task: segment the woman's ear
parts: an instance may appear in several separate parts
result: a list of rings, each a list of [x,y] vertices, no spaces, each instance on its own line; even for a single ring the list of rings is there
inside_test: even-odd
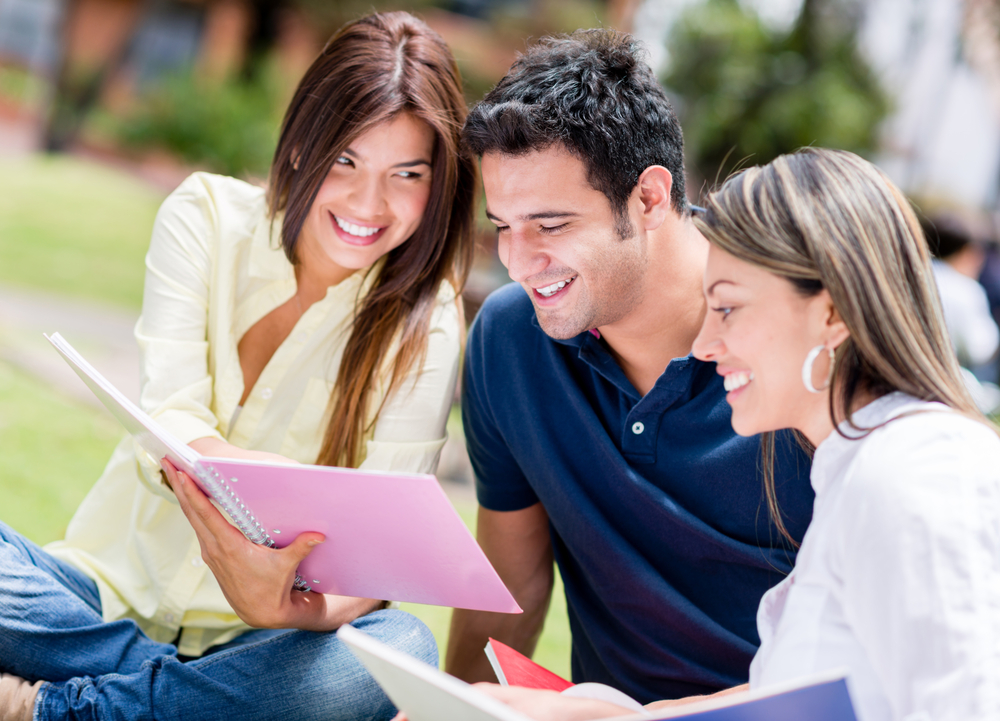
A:
[[[820,293],[824,297],[823,301],[825,309],[826,321],[826,336],[825,345],[830,348],[836,349],[841,344],[850,336],[850,332],[845,322],[834,304],[827,290],[823,289]]]

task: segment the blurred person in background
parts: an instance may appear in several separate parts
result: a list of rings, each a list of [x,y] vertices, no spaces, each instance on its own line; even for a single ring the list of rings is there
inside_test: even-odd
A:
[[[407,13],[373,14],[345,26],[332,38],[300,82],[287,110],[266,190],[232,178],[196,173],[171,194],[157,215],[148,256],[142,316],[136,327],[143,371],[140,405],[171,433],[204,455],[286,462],[304,462],[403,472],[434,472],[457,379],[463,321],[458,299],[471,259],[475,176],[473,159],[459,150],[459,132],[466,113],[457,66],[442,38]],[[281,551],[253,545],[225,521],[193,483],[125,438],[69,525],[65,540],[41,549],[0,523],[0,720],[43,721],[67,718],[385,719],[395,712],[379,688],[331,631],[348,622],[429,663],[437,662],[436,642],[422,622],[377,600],[292,591],[295,568],[322,536],[305,533]]]
[[[995,413],[1000,406],[1000,389],[996,384],[995,361],[1000,343],[1000,332],[991,312],[986,290],[978,281],[987,258],[985,245],[991,236],[985,224],[969,212],[938,210],[921,217],[921,225],[934,258],[932,265],[947,328],[969,390],[980,409],[986,413]],[[979,380],[985,375],[993,380]]]

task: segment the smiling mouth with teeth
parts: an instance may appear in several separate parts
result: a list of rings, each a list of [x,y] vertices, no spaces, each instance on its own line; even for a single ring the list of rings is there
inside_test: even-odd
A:
[[[345,221],[334,215],[334,218],[338,226],[347,233],[361,238],[370,237],[384,229],[381,227],[371,227],[361,226]]]
[[[559,281],[543,288],[536,288],[535,291],[540,295],[547,298],[553,296],[575,280],[576,276],[574,276],[568,279]]]
[[[753,380],[754,376],[752,372],[742,371],[728,374],[724,376],[724,389],[728,392],[738,389],[748,384]]]

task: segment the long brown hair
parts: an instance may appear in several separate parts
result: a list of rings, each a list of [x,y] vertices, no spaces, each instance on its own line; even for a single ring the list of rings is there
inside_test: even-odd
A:
[[[694,219],[698,228],[713,244],[744,261],[788,279],[807,298],[825,288],[851,335],[836,349],[828,413],[839,433],[839,414],[857,431],[871,431],[857,427],[851,418],[855,399],[862,391],[877,397],[897,390],[926,401],[937,401],[989,425],[967,392],[943,320],[927,244],[915,214],[900,190],[875,166],[850,152],[809,148],[737,174],[707,198],[705,215]],[[774,434],[766,433],[762,440],[765,489],[769,508],[779,530],[790,539],[781,519],[774,488]]]
[[[295,263],[298,238],[313,201],[334,160],[361,134],[406,112],[426,122],[435,133],[430,196],[421,223],[409,239],[386,255],[378,277],[360,304],[339,368],[330,403],[330,416],[317,464],[356,466],[363,457],[362,441],[369,428],[371,393],[392,346],[398,343],[387,394],[397,389],[409,370],[425,356],[430,319],[441,282],[450,281],[459,292],[464,285],[472,259],[475,168],[472,158],[459,147],[459,134],[467,112],[457,65],[448,47],[437,33],[407,12],[368,15],[343,27],[331,39],[303,77],[287,110],[269,177],[268,202],[272,218],[284,212],[280,238],[288,258]]]

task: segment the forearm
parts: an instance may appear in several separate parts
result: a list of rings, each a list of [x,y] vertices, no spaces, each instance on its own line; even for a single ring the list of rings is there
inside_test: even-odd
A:
[[[711,694],[696,696],[692,696],[679,699],[658,701],[646,704],[645,708],[652,711],[654,710],[689,704],[708,700],[739,693],[744,693],[749,691],[749,684],[743,684],[738,686],[727,689]]]
[[[534,609],[524,608],[525,602],[518,600],[524,610],[524,614],[503,614],[455,609],[452,615],[445,665],[447,672],[470,683],[483,681],[496,682],[497,678],[484,651],[489,638],[494,638],[530,657],[533,653],[542,630],[548,606],[550,594],[545,597],[544,602]]]
[[[280,620],[273,627],[323,632],[332,631],[382,607],[384,602],[376,599],[360,598],[330,595],[303,594],[301,609],[307,612],[293,618]],[[312,603],[320,607],[313,610],[309,608]]]
[[[187,445],[200,454],[204,456],[219,458],[229,458],[277,463],[298,463],[294,460],[274,453],[244,449],[212,436],[207,436],[192,441]]]

